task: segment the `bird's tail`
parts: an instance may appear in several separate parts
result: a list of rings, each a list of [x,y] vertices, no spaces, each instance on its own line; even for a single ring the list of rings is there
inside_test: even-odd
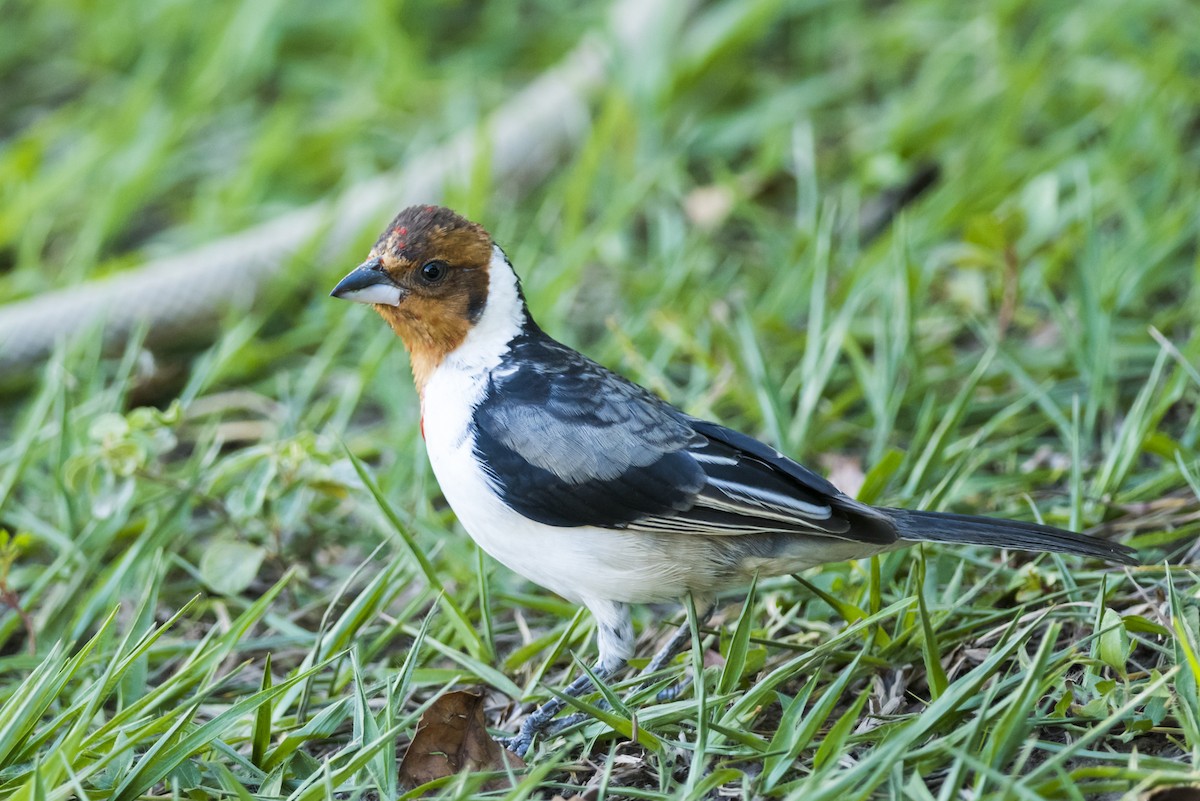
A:
[[[888,508],[884,510],[896,528],[897,533],[904,541],[970,544],[1040,552],[1061,552],[1095,557],[1109,561],[1132,565],[1140,564],[1134,550],[1125,545],[1040,524],[1005,519],[936,512]]]

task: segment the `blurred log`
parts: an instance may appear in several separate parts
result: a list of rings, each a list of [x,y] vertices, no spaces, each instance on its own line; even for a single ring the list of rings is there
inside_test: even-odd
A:
[[[447,184],[457,176],[469,175],[478,157],[486,157],[496,183],[525,188],[543,178],[589,127],[589,99],[602,86],[611,63],[640,51],[654,25],[630,25],[630,20],[649,22],[669,4],[668,0],[619,0],[611,10],[611,32],[588,35],[560,62],[494,112],[480,130],[467,131],[431,151],[414,156],[406,166],[351,187],[338,200],[317,202],[201,248],[153,261],[119,275],[52,292],[0,307],[0,383],[8,383],[41,364],[59,342],[101,327],[107,347],[124,342],[132,332],[145,325],[149,344],[181,337],[211,341],[222,313],[235,301],[245,304],[301,250],[317,243],[316,258],[339,257],[369,227],[376,227],[405,205],[439,201]]]

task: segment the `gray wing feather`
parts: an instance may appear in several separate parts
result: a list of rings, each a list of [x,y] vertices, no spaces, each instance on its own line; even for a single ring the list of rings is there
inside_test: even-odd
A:
[[[776,533],[826,536],[844,540],[891,543],[895,532],[867,514],[829,482],[756,440],[728,429],[687,416],[640,387],[538,332],[515,344],[513,361],[494,372],[487,399],[476,410],[476,451],[490,469],[495,488],[509,505],[532,520],[563,527],[592,526],[652,532],[719,536]]]

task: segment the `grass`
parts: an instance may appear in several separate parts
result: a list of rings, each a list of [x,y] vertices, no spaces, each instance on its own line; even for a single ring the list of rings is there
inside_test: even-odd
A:
[[[1139,548],[1147,565],[1122,571],[1074,559],[926,546],[759,583],[748,600],[736,594],[651,690],[625,695],[606,716],[543,742],[513,790],[481,790],[480,777],[451,778],[435,792],[446,797],[590,796],[644,798],[1077,798],[1200,783],[1200,607],[1193,541],[1200,526],[1200,301],[1196,286],[1200,152],[1194,88],[1200,66],[1200,14],[1185,0],[1124,4],[797,3],[727,0],[663,15],[644,55],[614,65],[585,138],[541,185],[517,192],[474,170],[445,200],[488,226],[522,272],[530,305],[546,329],[698,415],[720,419],[857,484],[868,501],[1018,516],[1115,535]],[[518,705],[542,700],[595,651],[590,618],[481,557],[441,502],[420,444],[416,402],[400,347],[372,314],[327,300],[329,286],[360,259],[376,231],[363,230],[359,247],[330,263],[297,262],[276,289],[228,319],[206,349],[102,352],[93,336],[64,344],[0,415],[0,796],[16,799],[361,799],[398,793],[396,766],[426,705],[450,687],[487,687],[489,723],[511,731]],[[8,1],[0,64],[7,102],[0,112],[0,297],[14,299],[76,284],[227,235],[400,163],[479,119],[607,19],[592,5],[508,4],[221,4],[203,15],[175,2],[109,3],[104,8]],[[930,163],[941,178],[874,240],[856,236],[859,211]],[[677,609],[638,609],[642,660],[682,617]],[[677,701],[654,704],[651,692],[694,670],[703,680]]]

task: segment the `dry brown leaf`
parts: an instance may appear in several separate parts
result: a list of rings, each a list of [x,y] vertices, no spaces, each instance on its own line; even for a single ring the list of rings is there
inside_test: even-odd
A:
[[[413,739],[400,765],[399,778],[405,786],[411,788],[464,771],[473,772],[516,770],[524,768],[524,762],[516,755],[507,751],[488,734],[483,711],[483,696],[467,691],[452,691],[436,699],[422,716]],[[498,789],[510,786],[508,779],[502,776],[487,782],[483,789]]]
[[[719,227],[729,215],[734,205],[735,197],[731,189],[725,186],[710,185],[695,188],[688,193],[684,200],[684,211],[690,222],[705,231],[712,231]]]

